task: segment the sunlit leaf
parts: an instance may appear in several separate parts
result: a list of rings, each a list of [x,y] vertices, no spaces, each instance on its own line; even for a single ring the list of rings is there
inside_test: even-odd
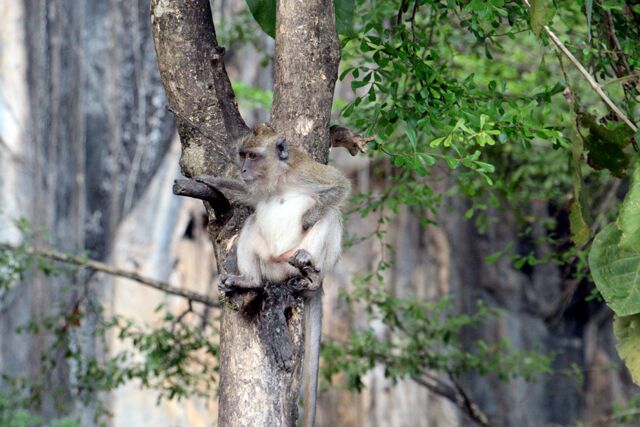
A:
[[[613,327],[617,342],[616,347],[621,357],[624,361],[632,376],[633,380],[636,384],[640,384],[640,314],[629,316],[615,317]]]
[[[640,165],[637,165],[633,172],[631,181],[631,185],[622,205],[618,221],[622,234],[620,241],[620,245],[626,249],[640,251]]]
[[[533,32],[539,37],[542,29],[546,24],[546,15],[548,4],[548,0],[531,0],[531,19],[530,21]]]
[[[581,246],[588,242],[589,236],[589,229],[582,213],[582,207],[578,199],[574,199],[571,204],[569,216],[571,233],[571,239],[576,246]]]
[[[590,232],[584,217],[584,210],[581,201],[582,178],[581,169],[583,154],[583,144],[581,138],[575,138],[571,147],[571,172],[573,184],[574,199],[571,204],[569,217],[570,223],[571,236],[572,240],[576,246],[582,246],[588,241]]]
[[[589,255],[589,265],[593,279],[598,289],[611,309],[619,316],[627,316],[640,313],[640,252],[627,250],[620,247],[620,240],[622,233],[615,223],[611,223],[602,230],[595,238]]]

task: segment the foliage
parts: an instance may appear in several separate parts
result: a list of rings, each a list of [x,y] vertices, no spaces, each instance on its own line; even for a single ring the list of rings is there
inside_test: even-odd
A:
[[[600,292],[609,306],[615,313],[614,332],[618,341],[617,348],[636,382],[640,382],[640,219],[640,167],[636,166],[632,179],[630,188],[623,202],[617,221],[606,226],[595,238],[589,256],[589,262],[593,278]]]
[[[635,382],[640,382],[640,314],[636,314],[625,316],[616,316],[614,323],[614,331],[617,341],[617,348],[620,355],[625,362],[632,375]]]
[[[244,83],[236,81],[232,83],[232,87],[236,96],[242,100],[243,107],[248,108],[260,108],[264,110],[269,110],[272,103],[273,93],[269,90],[262,90],[258,88],[255,88]]]
[[[447,200],[430,187],[443,178],[451,182],[446,196],[464,196],[471,203],[466,217],[474,219],[480,231],[486,231],[498,217],[514,218],[524,232],[541,219],[531,208],[542,201],[556,212],[543,219],[545,234],[529,253],[514,253],[512,244],[496,256],[509,255],[517,269],[552,262],[581,280],[588,271],[585,261],[595,232],[604,229],[594,243],[590,261],[595,281],[606,300],[625,300],[625,315],[639,312],[638,285],[633,277],[637,246],[637,202],[633,185],[615,226],[603,227],[619,214],[616,179],[625,179],[637,154],[638,135],[608,109],[564,55],[555,51],[542,27],[550,26],[606,90],[609,97],[633,120],[639,112],[638,67],[640,60],[640,10],[625,1],[579,2],[533,1],[531,11],[524,2],[498,0],[489,2],[420,0],[379,2],[359,0],[354,34],[342,38],[344,66],[340,79],[349,83],[355,95],[341,113],[350,124],[377,136],[380,141],[374,145],[374,156],[390,160],[382,186],[358,198],[362,215],[379,211],[381,225],[390,221],[400,205],[407,205],[433,214]],[[544,246],[556,249],[541,257],[535,248]],[[565,217],[570,221],[569,233],[560,228]],[[627,361],[630,347],[621,341],[619,347],[627,349]],[[615,231],[624,225],[627,234]],[[601,256],[604,243],[609,244]]]
[[[626,405],[614,405],[613,412],[611,416],[609,425],[612,427],[619,427],[634,426],[640,424],[640,394],[635,394]]]
[[[62,418],[45,423],[41,417],[32,414],[27,407],[23,406],[22,402],[10,394],[5,392],[0,391],[0,425],[4,427],[80,427],[80,423],[68,417]]]
[[[69,391],[74,399],[87,403],[97,400],[98,393],[111,391],[131,381],[137,382],[141,387],[155,389],[159,400],[192,397],[211,398],[216,382],[218,348],[217,331],[213,326],[216,316],[204,315],[201,308],[190,304],[181,312],[175,315],[167,306],[159,305],[155,311],[159,319],[151,325],[117,315],[106,317],[96,303],[70,288],[62,287],[63,296],[59,305],[44,313],[37,314],[29,321],[16,327],[16,333],[44,337],[46,344],[35,357],[39,360],[40,375],[36,377],[25,377],[13,372],[0,372],[0,382],[5,390],[10,390],[11,401],[0,394],[0,426],[75,427],[74,421],[66,418],[44,425],[41,418],[32,414],[37,413],[45,398],[53,399],[58,413],[65,414],[70,410],[66,406]],[[33,236],[46,234],[33,227],[23,218],[16,222],[23,234],[23,244],[16,249],[0,246],[0,291],[9,290],[20,282],[29,282],[37,271],[50,277],[66,278],[67,273],[77,273],[77,269],[47,260],[29,251]],[[98,327],[93,337],[107,347],[106,336],[116,337],[120,350],[103,359],[87,357],[80,343],[72,338],[82,323],[89,321],[88,316],[98,316]],[[58,375],[72,364],[75,368],[68,382],[61,383]],[[106,408],[99,408],[98,416],[107,415]]]
[[[102,366],[94,361],[83,373],[87,381],[93,380],[100,389],[107,391],[134,379],[139,381],[143,387],[155,389],[158,393],[158,399],[179,399],[191,396],[210,397],[216,382],[218,346],[214,339],[217,334],[211,322],[216,319],[210,319],[200,314],[191,307],[176,316],[160,305],[155,312],[164,312],[162,322],[153,326],[140,326],[130,319],[117,316],[103,325],[105,331],[111,330],[117,333],[118,338],[122,343],[131,345],[132,349],[123,351],[113,357]],[[197,320],[195,324],[189,315]]]
[[[623,248],[620,243],[622,233],[618,228],[616,224],[612,223],[605,227],[595,238],[589,257],[589,262],[593,278],[597,285],[600,292],[611,309],[619,316],[626,316],[640,313],[640,253]]]
[[[495,343],[477,340],[472,348],[466,348],[461,337],[472,328],[478,328],[500,316],[499,310],[489,308],[479,302],[475,314],[456,314],[452,311],[451,299],[446,297],[434,303],[429,303],[413,298],[394,298],[382,289],[373,288],[367,285],[359,287],[351,302],[365,302],[372,321],[382,321],[386,328],[384,335],[377,333],[371,328],[363,331],[351,333],[346,344],[331,340],[323,347],[323,376],[330,381],[337,374],[345,375],[348,388],[359,390],[363,388],[362,377],[377,364],[384,366],[386,376],[394,381],[406,378],[420,379],[432,372],[445,373],[455,378],[467,373],[483,375],[495,375],[503,382],[520,377],[532,382],[536,375],[550,373],[553,355],[545,356],[536,351],[519,351],[511,348],[505,340]]]

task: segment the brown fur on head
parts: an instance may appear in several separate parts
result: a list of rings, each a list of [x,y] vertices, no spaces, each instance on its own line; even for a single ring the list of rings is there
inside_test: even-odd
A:
[[[242,164],[241,173],[243,180],[248,184],[252,193],[268,195],[276,190],[279,183],[290,169],[290,161],[296,156],[292,151],[284,138],[276,133],[274,129],[266,123],[259,123],[253,129],[242,141],[239,148],[239,153]]]
[[[267,123],[258,123],[253,129],[242,141],[239,148],[239,153],[242,163],[241,176],[248,185],[251,194],[267,196],[282,190],[282,185],[289,184],[299,187],[305,187],[312,192],[319,191],[316,186],[324,186],[329,185],[349,187],[349,183],[340,172],[333,168],[315,161],[296,145],[288,143],[285,138],[280,135]]]

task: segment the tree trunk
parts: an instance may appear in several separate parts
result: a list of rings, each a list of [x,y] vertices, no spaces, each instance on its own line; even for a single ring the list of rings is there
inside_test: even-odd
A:
[[[205,174],[237,178],[236,141],[248,130],[239,114],[223,62],[224,50],[217,43],[208,0],[152,0],[152,25],[161,74],[171,108],[175,113],[183,150],[180,164],[184,174],[189,177]],[[285,316],[282,299],[289,300],[292,296],[268,294],[260,303],[259,312],[251,314],[225,307],[222,314],[221,337],[219,426],[291,426],[296,425],[303,338],[301,300],[295,297],[292,311]],[[273,115],[273,126],[293,143],[301,145],[316,159],[326,162],[329,145],[329,121],[339,59],[339,51],[332,0],[314,0],[305,2],[283,1],[277,3],[276,47]],[[221,272],[237,274],[233,244],[248,213],[246,209],[235,208],[232,212],[230,205],[217,197],[206,202],[211,222],[209,229]],[[282,321],[282,330],[272,326],[271,321]]]

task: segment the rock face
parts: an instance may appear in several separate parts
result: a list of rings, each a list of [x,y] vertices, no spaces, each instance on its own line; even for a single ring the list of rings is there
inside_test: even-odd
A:
[[[2,221],[3,225],[20,215],[50,231],[48,243],[61,250],[77,253],[87,251],[93,258],[109,260],[114,243],[113,238],[120,222],[142,195],[166,154],[174,131],[153,57],[147,3],[140,1],[35,1],[2,2],[2,26],[3,30],[2,71],[2,108],[1,125],[3,141],[7,138],[11,154],[2,156],[4,194],[8,194]],[[100,302],[106,289],[104,279],[82,272],[53,279],[39,277],[11,290],[10,304],[0,317],[3,369],[34,375],[45,369],[37,355],[51,341],[43,336],[16,335],[12,332],[17,324],[34,317],[71,309],[81,299]],[[73,386],[71,378],[78,368],[74,363],[58,363],[48,380],[42,414],[47,418],[56,416],[60,407],[67,407],[87,425],[92,425],[97,401],[89,395],[86,405],[70,397],[66,390]],[[88,312],[79,327],[74,329],[71,346],[80,351],[78,363],[99,356],[101,344],[95,341],[96,313]],[[41,233],[37,238],[42,244],[45,239]],[[62,360],[61,354],[51,356]]]
[[[169,115],[159,79],[149,28],[148,1],[130,0],[27,0],[0,3],[0,209],[0,241],[15,240],[19,237],[10,220],[20,215],[50,230],[50,245],[71,252],[88,251],[92,257],[215,296],[215,266],[204,226],[202,204],[171,196],[171,182],[178,173],[179,150],[174,138],[173,120]],[[388,285],[395,294],[434,297],[453,291],[460,310],[473,310],[477,298],[508,310],[506,316],[465,339],[470,343],[480,337],[492,342],[504,338],[516,347],[547,352],[560,351],[554,367],[558,373],[576,366],[588,372],[582,385],[561,374],[540,378],[534,385],[518,381],[504,384],[491,377],[468,376],[464,381],[474,399],[502,426],[568,425],[580,419],[592,422],[629,394],[631,387],[625,371],[609,366],[617,362],[608,313],[598,302],[585,302],[582,289],[562,307],[556,306],[568,284],[563,283],[555,266],[540,266],[524,272],[515,270],[506,259],[489,266],[483,259],[517,238],[513,219],[504,217],[481,236],[464,217],[467,205],[454,200],[437,227],[421,227],[419,214],[402,208],[387,232],[396,252],[384,254],[395,262],[387,274]],[[44,368],[36,355],[51,342],[46,336],[16,335],[15,327],[52,310],[69,309],[80,297],[106,305],[107,311],[130,315],[144,321],[155,321],[153,308],[161,301],[180,312],[184,302],[124,281],[80,273],[53,279],[40,277],[0,294],[0,370],[35,376]],[[395,385],[385,379],[381,368],[368,374],[366,391],[359,395],[331,389],[321,393],[318,426],[465,426],[471,424],[455,407],[408,380]],[[216,417],[215,399],[163,403],[156,407],[156,395],[131,383],[107,396],[89,396],[84,404],[71,393],[76,364],[59,364],[51,375],[49,387],[62,391],[57,398],[45,397],[42,414],[49,419],[59,414],[58,398],[87,426],[93,425],[100,399],[113,411],[112,426],[209,426]],[[353,273],[369,270],[382,255],[379,245],[362,244],[349,248],[337,270],[326,280],[324,330],[334,338],[345,337],[350,328],[368,326],[362,309],[347,307],[338,297],[338,289],[348,288]],[[267,87],[272,72],[258,65],[259,57],[248,48],[228,53],[230,77]],[[90,312],[72,335],[73,345],[81,351],[81,360],[104,356],[107,343],[116,352],[118,343],[96,340],[97,313]],[[331,160],[350,174],[358,191],[368,191],[383,185],[371,176],[368,160],[334,153]],[[376,218],[351,218],[347,227],[351,233],[365,234],[376,228]],[[265,119],[262,112],[244,111],[248,124]],[[237,2],[220,2],[227,17],[238,7]],[[546,206],[533,206],[534,214],[546,216]],[[370,325],[384,335],[383,325]]]

